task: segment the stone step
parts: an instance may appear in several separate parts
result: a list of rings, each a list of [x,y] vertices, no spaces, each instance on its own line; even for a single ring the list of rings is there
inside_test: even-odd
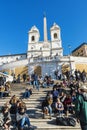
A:
[[[69,127],[65,128],[60,127],[62,128],[59,127],[55,127],[57,128],[51,127],[43,128],[43,125],[42,127],[38,127],[33,130],[81,130],[81,128],[67,128]],[[26,129],[24,130],[28,130],[30,129]]]
[[[35,90],[37,91],[33,91],[33,93],[48,93],[46,92],[50,91],[52,90],[42,91]],[[22,93],[23,92],[24,94],[25,90],[19,90],[21,91],[15,90],[10,92],[15,93]]]
[[[44,100],[42,99],[43,100],[37,99],[31,99],[27,98],[29,99],[22,99],[25,103],[29,103],[34,104],[32,103],[37,104],[38,104],[42,102]],[[10,101],[10,98],[6,99],[2,98],[4,99],[0,99],[0,103],[7,102],[5,101]]]
[[[43,115],[42,111],[41,106],[42,101],[45,99],[47,92],[52,90],[52,87],[48,88],[40,88],[40,91],[38,91],[35,89],[33,89],[33,94],[29,97],[31,98],[25,99],[22,100],[26,103],[27,108],[27,112],[29,115],[30,121],[33,126],[35,126],[35,130],[81,130],[79,125],[78,123],[75,127],[67,126],[60,126],[56,125],[56,117],[52,116],[52,119],[43,119]],[[23,92],[25,92],[25,88],[33,88],[32,86],[24,84],[11,84],[13,85],[11,95],[17,95],[18,99],[19,98],[21,97]],[[10,100],[11,97],[5,97],[7,98],[0,99],[0,106],[5,104],[6,102]],[[11,130],[13,130],[12,128]]]
[[[58,130],[63,130],[61,129],[66,130],[81,130],[79,124],[77,123],[75,127],[71,126],[62,126],[56,125],[56,119],[42,119],[34,118],[30,118],[30,121],[32,125],[36,127],[36,129],[34,130],[38,129],[36,130],[41,130],[39,129],[43,130],[47,129],[45,130],[55,130],[53,129]]]
[[[43,95],[39,97],[39,95],[34,95],[36,96],[32,95],[28,98],[30,100],[44,100],[45,98],[45,96]],[[0,98],[0,101],[5,100],[10,100],[11,98],[11,96],[8,97]],[[22,96],[18,95],[16,96],[19,98]],[[28,99],[23,99],[23,100],[27,100]]]
[[[17,88],[18,87],[14,88],[16,87],[11,87],[11,90],[15,91],[14,90],[20,91],[18,90],[25,91],[26,88],[30,89],[31,88],[34,90],[32,91],[39,91],[35,88],[31,87],[23,87]],[[41,88],[40,87],[39,92],[45,91],[49,91],[52,90],[52,87],[48,87],[50,88]],[[65,87],[64,89],[66,89]]]
[[[49,122],[31,122],[33,126],[36,126],[38,130],[39,129],[45,129],[43,130],[47,129],[54,130],[52,129],[61,130],[61,129],[68,130],[78,130],[76,129],[81,130],[80,126],[78,125],[74,126],[76,127],[70,126],[59,126],[55,124],[51,124],[54,122],[51,121],[47,121]]]
[[[41,104],[43,100],[44,99],[39,100],[41,99],[21,99],[27,104]],[[0,104],[7,102],[11,101],[9,100],[11,99],[5,99],[1,100],[0,98]]]
[[[19,95],[18,94],[17,98],[22,98],[22,101],[23,99],[26,103],[27,99],[29,102],[29,100],[34,101],[42,101],[46,98],[43,94],[40,98],[39,95],[33,95],[28,98],[23,98]],[[1,101],[10,100],[11,99],[11,95],[10,97],[6,97],[0,98],[0,103]]]
[[[36,99],[37,98],[33,98],[31,97],[27,100],[32,101],[42,101],[46,98],[45,97]],[[26,100],[28,99],[23,99],[23,101],[28,102]]]
[[[34,104],[29,104],[27,107],[27,109],[32,108],[30,109],[34,108],[38,109],[36,108],[41,108],[41,106],[37,104],[38,105]],[[0,106],[4,106],[5,103],[1,103],[3,104],[0,104]]]
[[[30,96],[32,97],[33,96],[46,96],[46,94],[44,93],[34,93]],[[24,94],[16,93],[11,93],[11,96],[15,95],[18,96],[22,96]]]
[[[37,99],[25,99],[27,100],[22,99],[23,101],[23,103],[24,101],[26,105],[31,104],[42,104],[43,100],[42,98],[41,100],[39,99],[35,100]],[[10,99],[5,99],[7,100],[2,100],[4,101],[0,100],[0,104],[7,103],[5,102],[9,103]]]

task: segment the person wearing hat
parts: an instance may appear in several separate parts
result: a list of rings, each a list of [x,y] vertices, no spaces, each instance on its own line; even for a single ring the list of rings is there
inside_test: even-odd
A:
[[[83,130],[87,130],[87,85],[85,84],[81,84],[79,87],[79,92],[78,92],[75,104],[75,112],[78,124],[79,122],[81,126],[81,128]]]

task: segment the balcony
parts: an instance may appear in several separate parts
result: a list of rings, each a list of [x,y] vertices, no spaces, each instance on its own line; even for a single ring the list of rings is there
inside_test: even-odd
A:
[[[41,62],[52,61],[59,61],[60,59],[60,57],[58,56],[50,56],[44,57],[38,56],[40,57],[31,57],[29,60],[30,63],[34,62],[33,63],[37,62]]]

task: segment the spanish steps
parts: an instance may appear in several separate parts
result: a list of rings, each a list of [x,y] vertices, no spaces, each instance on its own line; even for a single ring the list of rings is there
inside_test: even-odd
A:
[[[52,90],[52,87],[48,88],[40,88],[40,90],[39,91],[35,89],[33,89],[33,94],[29,97],[31,98],[25,99],[22,100],[26,103],[27,109],[27,111],[29,114],[31,125],[32,125],[36,128],[33,129],[38,130],[81,130],[79,124],[75,124],[77,125],[75,127],[69,126],[62,126],[56,125],[56,117],[54,116],[53,115],[51,119],[43,119],[43,116],[41,108],[42,101],[45,99],[46,95],[49,90]],[[19,97],[22,95],[20,94],[24,92],[26,87],[30,88],[33,87],[28,84],[22,83],[18,84],[18,83],[13,84],[12,82],[11,87],[11,96],[13,95],[17,95],[15,96]],[[2,106],[7,102],[9,101],[11,97],[5,97],[1,99],[0,100],[0,106]],[[15,130],[17,129],[12,126],[11,127],[11,130]]]

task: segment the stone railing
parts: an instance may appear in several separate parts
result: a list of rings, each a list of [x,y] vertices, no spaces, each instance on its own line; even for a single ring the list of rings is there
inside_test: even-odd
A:
[[[19,66],[27,65],[28,63],[28,59],[23,59],[25,60],[20,60],[14,61],[7,63],[6,63],[2,65],[0,65],[0,70],[6,69],[10,68],[9,69]]]
[[[13,76],[0,72],[0,76],[2,76],[6,78],[6,83],[8,81],[12,82],[13,80]]]
[[[29,59],[30,64],[32,62],[36,62],[49,61],[59,61],[60,59],[60,57],[58,56],[54,56],[50,57],[52,56],[49,56],[45,57],[34,57]]]

